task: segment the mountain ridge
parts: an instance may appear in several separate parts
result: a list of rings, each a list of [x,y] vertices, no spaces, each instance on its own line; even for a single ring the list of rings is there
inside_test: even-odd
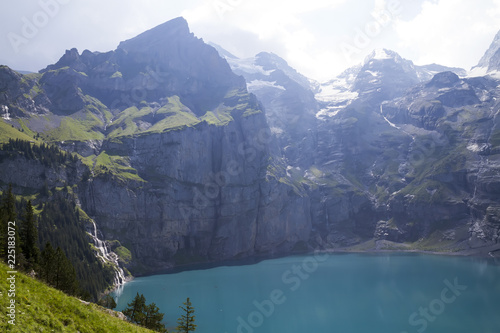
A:
[[[262,53],[253,58],[239,59],[226,53],[225,61],[215,49],[190,33],[186,20],[178,18],[122,43],[116,50],[102,53],[69,49],[57,63],[36,74],[20,75],[5,67],[0,68],[2,122],[53,144],[78,155],[87,171],[78,174],[71,190],[77,203],[96,224],[110,247],[117,242],[131,253],[132,260],[126,266],[134,274],[145,274],[192,262],[212,262],[249,257],[345,248],[465,251],[496,246],[500,233],[500,211],[495,201],[499,183],[494,174],[499,166],[498,81],[492,77],[461,77],[462,70],[433,65],[416,66],[393,51],[375,51],[363,64],[349,69],[332,81],[320,85],[298,73],[276,54]],[[38,201],[49,200],[35,184],[13,184],[17,193],[34,192]],[[21,169],[22,160],[2,160],[5,170]],[[51,174],[51,168],[42,168],[25,178]],[[0,182],[7,183],[8,177],[0,174]]]

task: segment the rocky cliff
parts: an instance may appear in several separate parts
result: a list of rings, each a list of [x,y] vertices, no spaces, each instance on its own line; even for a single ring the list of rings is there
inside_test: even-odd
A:
[[[326,248],[344,247],[362,243],[358,248],[408,248],[404,243],[412,243],[410,248],[455,251],[495,244],[498,238],[498,226],[487,221],[495,220],[495,192],[491,190],[478,201],[478,186],[492,188],[496,185],[479,185],[482,177],[477,175],[478,169],[489,174],[497,172],[495,147],[491,156],[491,147],[495,144],[498,82],[494,77],[462,78],[467,74],[465,70],[437,65],[417,66],[391,50],[374,50],[361,65],[349,69],[336,78],[323,84],[307,83],[290,70],[283,70],[283,61],[269,60],[270,56],[242,60],[226,56],[234,71],[245,76],[249,90],[253,91],[263,103],[269,124],[276,123],[276,114],[281,115],[280,130],[293,140],[280,141],[281,155],[287,165],[287,175],[290,183],[306,191],[309,203],[312,228],[310,237]],[[300,93],[284,80],[277,80],[275,72],[284,76],[307,93]],[[288,149],[302,145],[299,155],[301,159],[289,158]],[[295,100],[308,93],[315,93],[316,103],[310,103],[307,99]],[[285,98],[287,92],[293,92],[294,98]],[[293,121],[297,116],[302,120],[297,123]]]
[[[177,18],[120,44],[116,50],[104,53],[70,50],[56,63],[36,74],[22,75],[6,67],[0,67],[0,102],[3,114],[2,129],[16,128],[79,156],[80,162],[73,169],[41,166],[26,169],[21,159],[2,158],[1,183],[13,182],[18,193],[38,193],[46,182],[55,191],[65,186],[85,213],[95,220],[103,237],[111,244],[120,244],[133,254],[128,266],[136,274],[156,271],[174,265],[333,248],[370,249],[386,248],[455,251],[495,245],[500,234],[499,179],[500,134],[498,120],[498,80],[492,76],[464,77],[464,70],[436,65],[418,66],[389,50],[375,50],[364,62],[322,85],[303,77],[275,54],[262,53],[251,59],[240,59],[208,45],[190,33],[185,19]],[[45,182],[35,181],[36,174],[44,174]],[[40,195],[37,200],[51,199]]]
[[[260,103],[254,95],[248,93],[244,78],[234,74],[225,60],[220,58],[216,50],[191,34],[185,20],[180,17],[120,44],[116,50],[105,53],[79,52],[75,49],[68,50],[59,61],[36,74],[24,76],[4,67],[3,82],[8,88],[2,96],[5,107],[14,111],[6,122],[56,144],[65,150],[79,154],[90,173],[83,171],[69,181],[62,173],[58,180],[45,176],[51,187],[74,185],[78,202],[86,213],[95,220],[104,238],[111,241],[117,240],[132,252],[133,260],[129,267],[133,273],[150,272],[174,265],[202,261],[217,261],[268,253],[286,253],[309,240],[310,221],[303,208],[309,204],[280,178],[286,175],[283,167],[270,152],[273,139]],[[25,182],[33,172],[50,174],[49,170],[30,169],[15,179],[13,173],[3,174],[1,182],[14,182],[17,188],[26,187],[35,192],[42,187],[43,182]],[[18,168],[22,162],[8,160],[6,170]]]

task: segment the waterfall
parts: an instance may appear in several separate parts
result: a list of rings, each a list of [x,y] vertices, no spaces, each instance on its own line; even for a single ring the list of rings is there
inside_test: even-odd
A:
[[[8,106],[6,106],[2,105],[2,111],[5,113],[2,115],[3,119],[8,120],[10,120],[10,115]]]
[[[123,269],[119,266],[118,259],[118,255],[111,251],[109,251],[107,246],[105,242],[98,238],[98,232],[96,223],[92,219],[93,228],[93,232],[89,233],[93,240],[96,247],[97,247],[98,251],[97,255],[100,260],[104,263],[111,262],[113,267],[115,271],[114,281],[113,283],[115,287],[122,286],[125,282],[125,277]]]

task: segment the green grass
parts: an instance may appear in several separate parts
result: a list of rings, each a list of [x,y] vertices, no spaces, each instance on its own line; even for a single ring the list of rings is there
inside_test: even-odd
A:
[[[166,117],[155,124],[149,129],[145,132],[161,133],[170,130],[180,129],[186,127],[190,127],[195,125],[199,123],[200,121],[196,116],[189,112],[189,110],[182,104],[177,96],[168,98],[168,103],[157,111],[157,115],[165,115]]]
[[[144,106],[140,109],[134,106],[122,111],[111,125],[111,132],[108,138],[115,138],[123,136],[129,136],[147,133],[160,133],[172,130],[175,130],[193,126],[201,122],[195,115],[191,113],[189,109],[181,103],[178,96],[173,96],[168,98],[168,102],[162,107],[156,111],[148,106]],[[148,123],[149,127],[140,129],[139,123],[145,124]]]
[[[122,78],[123,76],[121,72],[120,71],[116,71],[116,72],[112,74],[110,78]]]
[[[260,107],[256,98],[245,90],[235,89],[230,91],[225,95],[224,100],[224,105],[227,109],[227,114],[241,113],[243,117],[247,117],[253,115],[261,113]]]
[[[61,122],[60,126],[44,133],[48,140],[59,141],[75,141],[98,140],[104,139],[104,134],[97,129],[103,125],[102,121],[94,114],[87,110],[79,112],[71,117],[64,117]]]
[[[30,98],[34,98],[41,93],[42,93],[42,90],[38,84],[37,84],[33,85],[33,86],[30,91]]]
[[[71,297],[36,280],[19,273],[16,274],[16,326],[9,325],[6,309],[9,303],[7,276],[7,267],[3,262],[0,266],[0,309],[0,332],[75,332],[87,333],[128,332],[153,332],[122,320],[111,314],[112,312],[92,303],[87,304],[83,303],[77,298]]]
[[[6,120],[0,119],[0,143],[8,142],[9,139],[20,139],[30,141],[34,141],[36,140],[32,137],[34,136],[29,136],[26,132],[22,132],[16,128],[14,128],[9,124],[4,121]]]
[[[131,180],[142,182],[145,181],[137,174],[137,170],[131,167],[130,168],[128,157],[109,155],[106,151],[102,151],[98,156],[90,159],[86,158],[84,162],[88,165],[90,160],[93,165],[95,163],[94,173],[96,174],[109,172],[115,176],[119,179],[124,181]]]
[[[414,200],[432,203],[436,203],[446,201],[446,199],[452,197],[453,194],[443,183],[433,180],[428,179],[421,182],[414,181],[407,186],[402,189],[398,194],[399,196],[412,195],[414,196]]]
[[[36,73],[30,73],[32,74],[28,74],[22,75],[21,80],[21,86],[22,84],[24,92],[29,92],[29,94],[25,93],[26,94],[23,94],[25,98],[31,99],[43,92],[39,84],[39,80],[42,76],[42,74]]]
[[[203,121],[207,122],[209,125],[222,126],[226,125],[233,120],[228,109],[226,108],[220,108],[213,112],[209,110],[205,115],[200,118]]]
[[[25,123],[23,119],[17,119],[18,122],[20,126],[24,133],[33,138],[33,137],[37,134],[31,130]]]
[[[26,83],[28,81],[35,81],[39,80],[42,76],[42,74],[38,73],[31,73],[27,74],[24,74],[22,77],[21,81],[22,83]]]
[[[62,117],[62,118],[58,127],[44,131],[43,136],[47,141],[77,141],[100,140],[104,139],[106,137],[103,133],[104,127],[104,122],[109,122],[112,117],[112,115],[104,104],[103,104],[97,99],[88,95],[83,97],[86,104],[83,109],[70,116]],[[51,123],[50,117],[44,116],[44,119]]]
[[[123,246],[119,246],[113,250],[118,256],[121,261],[123,261],[124,264],[129,264],[132,260],[132,256],[131,252],[127,248]]]
[[[111,124],[113,131],[109,135],[109,137],[113,138],[121,136],[131,136],[139,131],[138,127],[134,121],[134,118],[138,116],[139,111],[135,106],[125,110],[121,112],[119,118]],[[149,108],[141,109],[141,114],[145,115],[149,114]]]

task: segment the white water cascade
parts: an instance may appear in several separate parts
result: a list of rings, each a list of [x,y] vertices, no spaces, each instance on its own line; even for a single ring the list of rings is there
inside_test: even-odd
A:
[[[6,106],[2,105],[1,108],[4,114],[2,116],[3,119],[6,120],[11,120],[8,106]]]
[[[105,263],[110,262],[112,263],[115,271],[114,284],[115,287],[118,287],[124,284],[126,280],[123,269],[119,266],[117,254],[113,252],[108,250],[107,246],[104,241],[100,240],[98,236],[98,232],[96,223],[92,219],[93,227],[93,232],[88,234],[92,235],[91,236],[98,251],[97,255],[101,261]]]

